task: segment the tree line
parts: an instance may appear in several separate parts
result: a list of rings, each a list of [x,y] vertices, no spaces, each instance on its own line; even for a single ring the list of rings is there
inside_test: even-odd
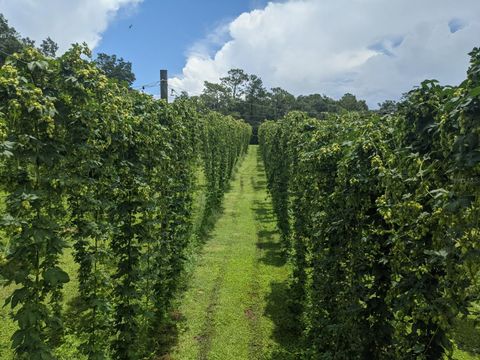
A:
[[[226,76],[221,78],[219,83],[205,81],[203,92],[198,96],[189,97],[198,106],[196,107],[210,109],[239,118],[243,119],[252,126],[254,134],[252,141],[257,142],[256,132],[259,126],[264,120],[277,120],[282,118],[291,111],[302,111],[313,117],[321,119],[325,117],[327,113],[339,113],[351,111],[368,112],[368,106],[364,100],[358,100],[355,95],[348,93],[342,96],[338,101],[325,95],[315,94],[295,96],[284,89],[277,87],[268,90],[259,76],[247,73],[241,69],[231,69]],[[182,92],[178,98],[187,98],[189,94]]]

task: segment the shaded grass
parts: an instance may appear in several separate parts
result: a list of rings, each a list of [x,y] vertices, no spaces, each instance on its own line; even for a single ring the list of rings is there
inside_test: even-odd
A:
[[[459,318],[456,320],[453,335],[453,339],[456,346],[454,354],[454,359],[461,360],[467,360],[480,359],[480,319],[477,317],[480,312],[480,305],[477,303],[472,305],[471,309],[472,315],[464,318]]]
[[[291,269],[286,260],[285,254],[276,225],[276,220],[270,198],[265,196],[254,201],[252,208],[254,212],[257,225],[257,241],[256,246],[260,253],[257,259],[266,272],[275,271],[279,274],[263,284],[269,287],[264,290],[264,317],[271,323],[270,334],[273,346],[269,350],[264,358],[274,360],[283,360],[298,359],[301,334],[294,315],[289,309],[291,291],[289,285]],[[257,158],[257,180],[253,187],[262,188],[265,193],[266,181],[264,168],[259,152]]]
[[[10,316],[10,308],[3,306],[6,298],[11,295],[14,289],[14,285],[11,285],[6,287],[0,286],[0,306],[2,306],[0,309],[0,321],[2,325],[0,328],[0,359],[9,359],[13,358],[13,353],[11,349],[11,345],[10,338],[13,333],[17,328]]]

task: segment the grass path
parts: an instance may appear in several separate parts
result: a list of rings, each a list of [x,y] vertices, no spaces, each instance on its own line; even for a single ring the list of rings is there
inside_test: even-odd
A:
[[[229,191],[225,196],[222,213],[202,251],[179,309],[183,319],[181,323],[178,343],[172,352],[171,358],[179,360],[234,359],[271,359],[286,358],[285,353],[291,344],[288,327],[289,320],[285,303],[289,270],[282,259],[280,245],[271,204],[266,192],[266,179],[257,146],[250,146],[249,152],[239,168]]]

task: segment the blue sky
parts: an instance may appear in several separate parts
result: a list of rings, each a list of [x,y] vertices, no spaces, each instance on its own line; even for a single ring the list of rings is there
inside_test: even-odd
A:
[[[166,1],[146,0],[133,9],[129,8],[120,10],[115,19],[104,33],[94,53],[103,52],[117,55],[132,63],[136,78],[135,87],[158,81],[160,68],[168,69],[170,77],[181,73],[189,49],[196,43],[210,34],[219,26],[233,20],[241,13],[265,6],[266,1],[231,0],[204,0],[200,1],[182,0],[170,0]]]

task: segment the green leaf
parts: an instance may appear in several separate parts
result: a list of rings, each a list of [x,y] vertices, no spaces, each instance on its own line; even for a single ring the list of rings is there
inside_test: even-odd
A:
[[[69,276],[66,272],[61,269],[57,267],[47,269],[44,274],[44,279],[47,284],[54,286],[56,286],[60,284],[69,282],[70,280]]]
[[[16,307],[18,303],[23,302],[28,297],[29,293],[28,289],[24,288],[19,288],[21,289],[16,289],[13,293],[11,297],[11,307],[14,308]]]
[[[431,194],[433,194],[435,199],[436,199],[442,196],[449,194],[449,191],[446,190],[442,188],[438,188],[440,189],[435,189],[430,191]]]
[[[423,352],[424,352],[425,348],[425,345],[421,344],[417,344],[419,343],[415,344],[412,350],[415,352],[413,353],[419,354]]]
[[[475,88],[471,90],[470,89],[469,95],[473,97],[475,97],[480,96],[480,86]]]

